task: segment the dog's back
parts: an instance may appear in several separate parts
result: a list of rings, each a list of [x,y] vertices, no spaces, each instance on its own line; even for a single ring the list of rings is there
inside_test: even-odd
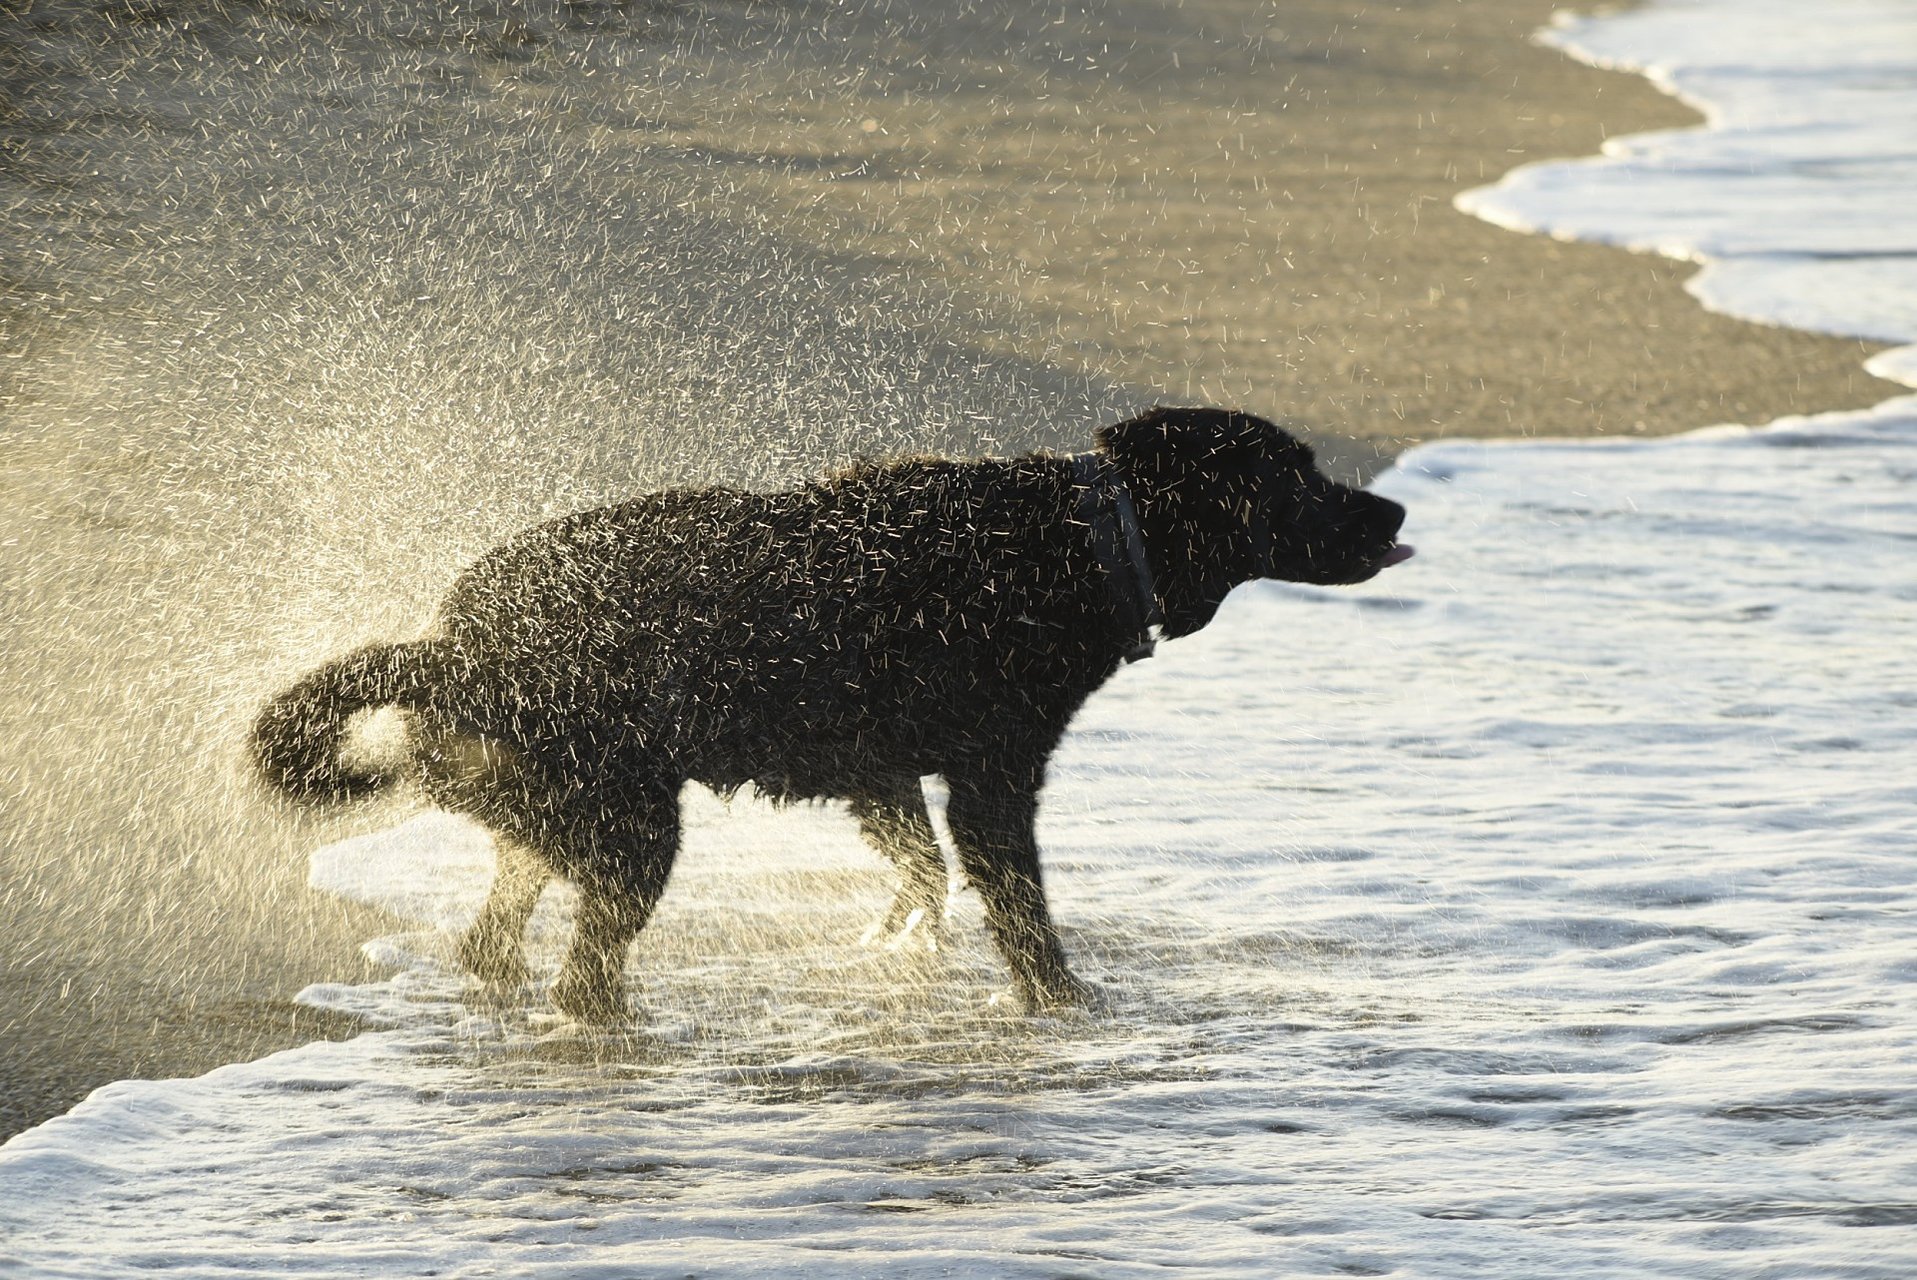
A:
[[[671,491],[539,525],[493,551],[461,576],[442,607],[442,639],[466,660],[473,680],[448,693],[438,711],[464,731],[507,738],[542,755],[603,765],[610,757],[642,752],[659,768],[725,788],[750,781],[785,795],[844,794],[845,774],[935,772],[944,757],[1032,723],[1037,701],[1082,698],[1105,672],[1086,673],[1081,649],[1099,589],[1079,562],[1081,538],[1063,535],[1069,509],[1065,468],[1057,459],[1029,458],[1011,462],[904,461],[858,468],[796,490],[763,494],[721,488]]]

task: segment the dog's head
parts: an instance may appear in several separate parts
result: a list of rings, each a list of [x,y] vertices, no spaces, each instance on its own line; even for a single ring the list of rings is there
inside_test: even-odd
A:
[[[1232,585],[1259,577],[1322,585],[1359,583],[1412,554],[1395,540],[1407,513],[1397,502],[1329,480],[1318,471],[1312,451],[1274,423],[1243,413],[1218,409],[1161,407],[1098,432],[1097,442],[1128,480],[1171,617],[1168,634],[1181,634],[1202,627]],[[1178,618],[1180,602],[1203,613],[1194,620]]]

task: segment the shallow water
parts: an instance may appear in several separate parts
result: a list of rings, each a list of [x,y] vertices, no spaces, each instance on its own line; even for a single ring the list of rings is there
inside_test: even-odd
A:
[[[960,895],[942,947],[875,951],[858,941],[885,901],[887,874],[837,811],[726,807],[695,791],[681,871],[632,961],[643,1009],[629,1035],[600,1038],[552,1021],[537,990],[507,1008],[468,1003],[447,939],[482,893],[490,852],[473,831],[429,814],[315,852],[312,884],[420,922],[368,946],[392,981],[310,987],[303,1000],[382,1018],[391,1029],[178,1081],[120,1083],[0,1149],[0,1261],[35,1275],[205,1274],[908,1275],[1907,1276],[1916,1262],[1917,871],[1911,859],[1917,696],[1901,641],[1917,624],[1917,412],[1907,399],[1870,411],[1644,443],[1457,443],[1414,450],[1378,486],[1408,504],[1420,557],[1355,591],[1256,586],[1236,595],[1213,627],[1127,670],[1091,703],[1057,758],[1040,831],[1068,948],[1109,997],[1099,1013],[1032,1020],[1011,1012],[971,895]],[[565,897],[553,895],[534,924],[535,960],[549,974],[565,935]],[[1917,337],[1909,300],[1887,289],[1872,304],[1876,337]],[[1605,165],[1527,172],[1565,208]]]
[[[1093,1016],[1016,1017],[968,894],[940,951],[861,948],[886,878],[841,814],[697,799],[680,875],[634,957],[645,1010],[629,1036],[598,1038],[552,1022],[536,995],[508,1009],[465,1006],[443,932],[477,904],[489,859],[483,836],[433,814],[319,852],[314,882],[421,918],[424,931],[370,944],[400,975],[386,985],[310,989],[304,999],[394,1019],[395,1029],[176,1082],[119,1084],[6,1146],[0,1165],[12,1255],[41,1274],[127,1275],[160,1263],[198,1273],[556,1275],[869,1273],[1587,1275],[1906,1274],[1912,1257],[1917,878],[1910,856],[1917,698],[1891,637],[1916,627],[1917,419],[1893,410],[1643,444],[1455,444],[1417,450],[1379,486],[1410,504],[1421,557],[1357,591],[1248,587],[1209,630],[1124,673],[1092,702],[1057,760],[1041,831],[1069,947],[1111,1005]],[[533,930],[545,972],[556,962],[565,904],[554,897]]]

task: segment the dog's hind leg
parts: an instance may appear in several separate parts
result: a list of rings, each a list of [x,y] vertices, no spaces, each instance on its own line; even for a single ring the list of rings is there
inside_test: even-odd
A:
[[[1002,770],[985,768],[946,776],[951,789],[947,818],[955,841],[960,869],[984,900],[988,927],[1010,968],[1023,999],[1033,1007],[1090,1004],[1094,991],[1071,973],[1049,913],[1035,833],[1038,792],[1043,779],[1041,768]]]
[[[541,859],[510,836],[495,835],[496,874],[491,890],[475,921],[462,936],[458,950],[459,962],[488,987],[511,988],[525,981],[527,975],[523,957],[522,938],[526,924],[553,872]]]
[[[676,790],[637,806],[603,815],[590,827],[578,831],[562,862],[579,891],[574,938],[550,995],[558,1009],[581,1022],[604,1024],[620,1021],[627,1015],[623,975],[630,943],[647,923],[667,883],[679,845],[679,818]]]
[[[851,800],[851,811],[865,840],[887,857],[897,868],[902,879],[891,906],[879,924],[868,935],[868,939],[899,938],[919,928],[935,939],[942,929],[950,876],[928,814],[918,778],[905,776],[875,785]]]

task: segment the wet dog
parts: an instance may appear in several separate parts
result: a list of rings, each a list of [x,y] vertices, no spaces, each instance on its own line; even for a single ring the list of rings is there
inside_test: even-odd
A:
[[[1232,587],[1259,577],[1319,584],[1356,584],[1411,553],[1395,541],[1405,513],[1395,502],[1323,478],[1309,450],[1271,422],[1231,411],[1162,408],[1099,431],[1088,454],[976,461],[911,458],[864,466],[782,493],[680,488],[531,527],[472,565],[455,582],[428,637],[361,649],[310,674],[265,707],[254,725],[253,756],[279,790],[308,802],[352,798],[392,779],[341,758],[351,717],[390,704],[408,712],[409,771],[434,803],[482,822],[498,837],[499,870],[488,900],[460,945],[462,962],[488,984],[522,980],[521,934],[544,884],[557,874],[580,889],[573,942],[550,995],[562,1012],[593,1022],[622,1017],[625,954],[662,894],[679,845],[678,792],[691,779],[725,792],[750,784],[777,799],[847,799],[866,839],[896,863],[902,882],[883,926],[893,932],[942,915],[948,876],[919,786],[924,774],[944,777],[958,866],[983,899],[989,929],[1022,995],[1034,1006],[1083,1001],[1089,991],[1070,971],[1047,907],[1033,825],[1048,759],[1077,709],[1125,660],[1207,625]]]

